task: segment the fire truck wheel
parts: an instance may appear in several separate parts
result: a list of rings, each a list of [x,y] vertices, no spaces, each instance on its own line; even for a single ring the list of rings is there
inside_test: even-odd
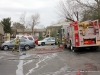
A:
[[[74,48],[72,44],[70,44],[70,50],[74,52],[75,52]]]
[[[70,51],[75,52],[76,52],[76,48],[73,47],[74,48]]]
[[[71,44],[70,49],[73,50],[73,46]]]
[[[72,45],[71,43],[70,50],[73,52],[77,51],[76,50],[76,48],[72,46]]]

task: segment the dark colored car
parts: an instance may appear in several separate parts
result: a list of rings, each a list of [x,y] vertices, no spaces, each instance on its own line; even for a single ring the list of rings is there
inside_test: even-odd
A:
[[[20,38],[20,47],[25,49],[26,50],[30,49],[31,48],[35,48],[35,43],[32,41],[26,39]],[[16,39],[3,43],[1,46],[1,49],[6,50],[8,50],[14,48],[14,40]]]

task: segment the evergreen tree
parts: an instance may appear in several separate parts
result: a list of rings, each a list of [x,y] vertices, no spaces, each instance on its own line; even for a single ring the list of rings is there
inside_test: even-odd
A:
[[[4,26],[4,32],[7,33],[12,33],[11,28],[11,18],[4,18],[1,22]]]

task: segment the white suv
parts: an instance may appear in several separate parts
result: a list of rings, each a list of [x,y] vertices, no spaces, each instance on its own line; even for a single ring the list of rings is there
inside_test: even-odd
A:
[[[24,38],[32,41],[35,42],[34,38],[31,36],[23,36],[20,38]]]

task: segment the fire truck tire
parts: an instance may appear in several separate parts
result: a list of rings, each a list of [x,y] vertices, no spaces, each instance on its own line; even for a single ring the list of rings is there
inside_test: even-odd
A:
[[[73,52],[77,51],[76,50],[75,46],[74,48],[71,42],[70,44],[70,50]]]
[[[72,44],[70,40],[70,50],[73,51],[74,49],[73,45]]]
[[[78,49],[75,47],[74,46],[72,52],[76,52]]]
[[[73,46],[71,44],[70,48],[71,52],[73,50]]]

